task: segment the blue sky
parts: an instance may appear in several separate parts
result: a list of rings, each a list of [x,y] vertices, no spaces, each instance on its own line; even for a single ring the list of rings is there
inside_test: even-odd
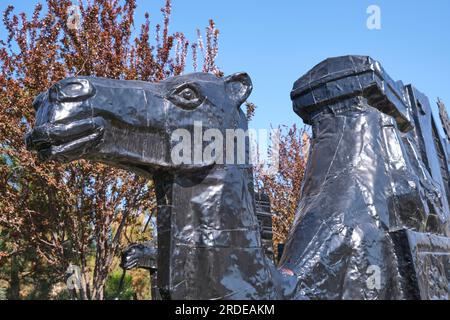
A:
[[[419,1],[415,0],[344,0],[277,0],[229,0],[223,1],[201,0],[173,0],[172,31],[184,31],[190,39],[195,39],[195,28],[204,28],[210,18],[214,19],[221,32],[218,65],[228,74],[240,71],[247,71],[253,79],[254,90],[250,100],[259,106],[252,127],[266,128],[271,125],[301,123],[300,119],[293,113],[289,96],[294,81],[316,64],[328,57],[349,54],[369,55],[380,61],[392,78],[413,84],[430,97],[432,105],[439,96],[450,108],[450,0]],[[162,20],[159,10],[165,0],[138,0],[136,26],[143,21],[144,11],[150,12],[153,24]],[[367,7],[374,4],[381,8],[381,30],[370,30],[366,28]],[[36,1],[16,1],[15,6],[20,10],[30,11]],[[0,9],[4,9],[11,0],[0,0]]]

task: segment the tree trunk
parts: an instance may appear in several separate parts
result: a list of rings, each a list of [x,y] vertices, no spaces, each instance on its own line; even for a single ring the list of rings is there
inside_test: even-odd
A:
[[[13,256],[11,259],[10,283],[10,285],[8,299],[13,300],[20,300],[20,265],[18,259],[17,261],[17,257]]]

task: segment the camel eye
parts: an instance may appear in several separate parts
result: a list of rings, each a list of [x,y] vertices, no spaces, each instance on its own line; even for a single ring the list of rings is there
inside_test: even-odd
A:
[[[169,96],[168,99],[176,105],[181,108],[190,110],[194,109],[200,105],[201,105],[205,98],[200,94],[198,90],[194,85],[190,84],[185,84],[175,89]]]
[[[189,101],[196,99],[196,93],[190,88],[185,88],[180,94],[181,97],[186,100]]]

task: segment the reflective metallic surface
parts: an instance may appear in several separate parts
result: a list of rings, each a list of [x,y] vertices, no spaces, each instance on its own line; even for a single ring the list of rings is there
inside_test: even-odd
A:
[[[175,143],[170,137],[174,130],[183,129],[195,136],[196,122],[202,122],[202,130],[215,129],[224,134],[227,129],[247,129],[247,120],[240,107],[252,90],[251,79],[243,72],[225,78],[199,73],[175,77],[156,83],[83,77],[64,79],[36,98],[34,105],[37,111],[35,129],[26,137],[28,148],[37,150],[42,160],[70,161],[83,158],[106,163],[154,177],[158,206],[158,227],[157,260],[141,261],[142,256],[154,257],[155,251],[148,254],[152,247],[133,247],[124,254],[124,268],[150,264],[158,269],[158,288],[162,299],[448,299],[450,243],[449,208],[449,173],[448,141],[440,137],[426,97],[414,88],[392,80],[377,62],[368,57],[347,56],[325,60],[296,82],[291,95],[295,111],[307,123],[312,125],[313,135],[298,211],[278,268],[265,254],[255,201],[251,164],[224,164],[211,159],[188,163],[174,163],[171,153]],[[219,152],[228,153],[225,145]]]
[[[151,270],[157,270],[157,244],[151,241],[147,242],[132,244],[127,247],[122,254],[121,262],[120,267],[126,270],[130,270],[135,268],[139,268]]]
[[[427,290],[435,286],[433,278],[448,279],[450,250],[448,207],[448,156],[444,150],[426,97],[411,86],[404,87],[402,83],[391,80],[377,62],[368,57],[348,56],[325,60],[297,81],[292,92],[294,109],[313,129],[310,155],[296,218],[282,257],[281,266],[293,271],[299,278],[297,294],[317,299],[379,299],[433,298],[449,299],[449,284],[437,294],[430,294]],[[392,236],[400,230],[411,230],[404,237]],[[415,254],[415,261],[404,257]],[[435,248],[435,242],[440,242],[440,246]],[[430,241],[414,241],[420,238]],[[413,287],[421,292],[413,292]]]

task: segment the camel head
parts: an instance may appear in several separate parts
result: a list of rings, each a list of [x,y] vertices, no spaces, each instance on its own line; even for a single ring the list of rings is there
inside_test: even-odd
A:
[[[151,173],[156,170],[188,170],[208,166],[214,163],[214,159],[195,161],[174,161],[172,151],[185,137],[173,139],[175,131],[189,133],[193,140],[186,142],[194,147],[194,130],[200,125],[202,130],[214,129],[223,133],[228,129],[246,129],[247,124],[245,116],[240,107],[252,91],[251,80],[247,74],[239,73],[222,78],[206,73],[194,73],[170,78],[157,83],[108,79],[91,77],[75,77],[62,80],[38,96],[33,103],[36,111],[36,119],[34,128],[26,137],[27,147],[31,150],[36,150],[41,160],[53,160],[65,162],[81,159],[93,160],[140,172]],[[187,156],[195,157],[193,152]]]

